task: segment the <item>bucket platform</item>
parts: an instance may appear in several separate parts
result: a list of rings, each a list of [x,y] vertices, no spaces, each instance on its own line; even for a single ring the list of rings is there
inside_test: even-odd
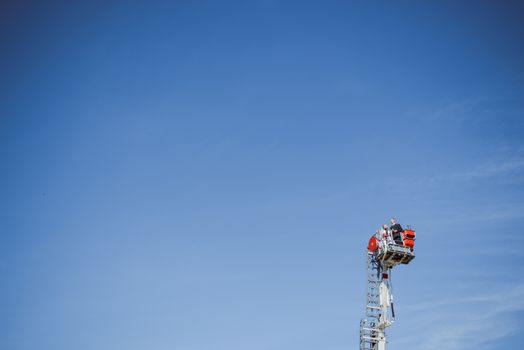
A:
[[[396,265],[403,264],[409,264],[415,257],[415,255],[410,247],[405,246],[392,243],[385,245],[384,249],[379,251],[377,256],[377,260],[381,262],[382,266],[387,267],[392,267]]]

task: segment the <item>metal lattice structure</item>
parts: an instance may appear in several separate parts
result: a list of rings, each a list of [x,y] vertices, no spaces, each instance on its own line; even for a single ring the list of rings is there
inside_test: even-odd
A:
[[[366,259],[366,273],[367,277],[366,292],[366,301],[365,318],[362,319],[360,325],[360,350],[374,350],[379,339],[384,336],[378,328],[380,314],[379,287],[380,281],[379,277],[380,271],[380,267],[378,263],[374,258],[372,253],[368,252]]]
[[[366,301],[365,316],[360,323],[360,350],[385,350],[386,346],[386,328],[390,326],[394,323],[395,315],[394,311],[391,278],[391,269],[398,264],[409,264],[415,257],[413,250],[413,243],[415,235],[415,230],[408,229],[403,232],[403,245],[392,240],[390,231],[384,231],[374,236],[370,239],[366,256],[366,275],[367,279],[366,288]]]

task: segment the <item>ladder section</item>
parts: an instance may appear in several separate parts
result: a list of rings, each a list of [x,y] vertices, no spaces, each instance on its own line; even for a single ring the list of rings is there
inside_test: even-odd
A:
[[[374,254],[368,251],[366,258],[366,275],[367,279],[366,288],[366,301],[365,316],[360,323],[360,350],[378,350],[379,341],[385,343],[385,336],[384,331],[379,328],[381,313],[380,297],[381,267],[379,263],[375,258]]]

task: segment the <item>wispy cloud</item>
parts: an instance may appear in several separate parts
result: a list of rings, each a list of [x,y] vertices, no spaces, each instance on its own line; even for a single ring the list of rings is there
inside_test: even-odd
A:
[[[511,95],[506,96],[483,96],[471,97],[451,102],[432,112],[427,114],[427,119],[435,121],[446,120],[462,121],[484,117],[492,118],[495,117],[520,115],[524,113],[521,103],[521,96]]]
[[[510,159],[500,162],[494,162],[483,164],[483,165],[471,170],[455,173],[447,177],[451,178],[467,180],[471,179],[478,178],[492,177],[500,175],[524,168],[524,158],[518,158],[514,159]]]
[[[411,189],[415,188],[419,190],[426,188],[428,189],[444,185],[460,184],[468,182],[492,179],[498,178],[513,179],[524,171],[524,156],[520,154],[517,156],[500,160],[487,160],[482,163],[470,168],[466,168],[447,173],[441,173],[436,175],[424,176],[414,176],[392,177],[388,179],[389,185],[404,190],[406,187]]]
[[[413,335],[405,336],[394,343],[402,348],[408,349],[413,348],[423,350],[465,350],[472,349],[479,350],[485,348],[489,342],[508,336],[524,327],[514,322],[501,322],[504,320],[508,320],[512,313],[524,310],[524,284],[520,284],[510,287],[506,287],[494,292],[474,295],[474,290],[471,297],[464,297],[415,305],[404,310],[406,318],[410,319],[412,324],[417,325],[421,329],[414,329]]]
[[[487,161],[471,169],[465,169],[451,173],[419,178],[417,182],[420,184],[438,184],[444,182],[471,181],[471,180],[491,178],[504,175],[524,169],[524,157],[515,158],[495,161]]]
[[[472,110],[487,99],[484,97],[478,97],[474,98],[468,98],[450,103],[428,115],[428,119],[433,120],[437,120],[451,118],[466,118]]]
[[[432,175],[420,175],[412,174],[395,176],[388,179],[388,187],[400,194],[408,193],[412,196],[418,196],[422,202],[434,197],[438,193],[443,193],[444,200],[440,214],[440,219],[442,224],[452,225],[465,222],[489,222],[504,221],[524,218],[524,202],[518,197],[498,196],[497,189],[500,188],[507,195],[509,187],[516,191],[521,191],[524,180],[524,154],[519,154],[509,158],[498,160],[490,159],[471,167],[465,167],[451,172]],[[484,191],[485,196],[481,197],[478,191]]]

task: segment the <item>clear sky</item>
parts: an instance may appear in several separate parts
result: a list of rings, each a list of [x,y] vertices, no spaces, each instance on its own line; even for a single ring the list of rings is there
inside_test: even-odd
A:
[[[524,279],[520,267],[524,261],[524,7],[517,1],[205,1],[10,1],[0,4],[0,350],[357,350],[359,321],[364,312],[365,248],[369,236],[392,216],[417,228],[416,259],[393,272],[397,322],[390,330],[389,350],[518,349],[524,334]]]

